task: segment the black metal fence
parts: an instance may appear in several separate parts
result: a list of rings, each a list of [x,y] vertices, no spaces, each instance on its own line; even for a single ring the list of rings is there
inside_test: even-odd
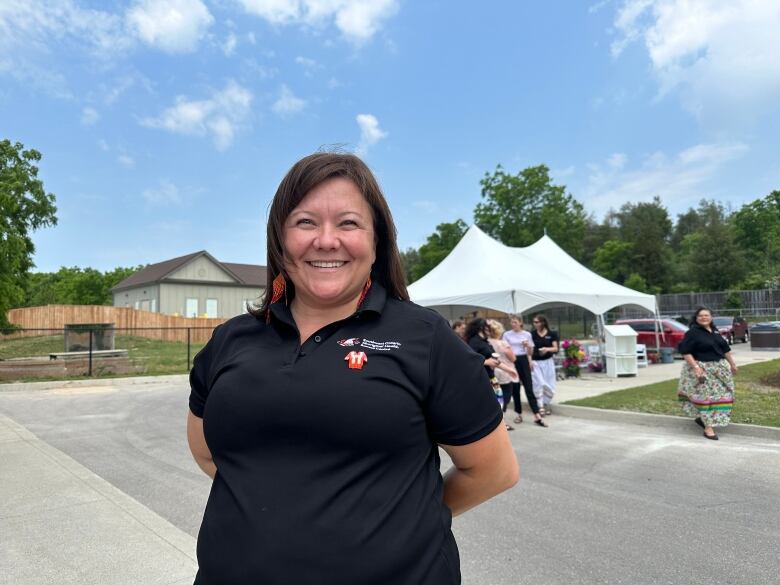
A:
[[[78,324],[59,329],[0,329],[0,381],[112,376],[184,374],[190,370],[193,357],[211,337],[212,327],[144,328],[118,328],[101,324]]]

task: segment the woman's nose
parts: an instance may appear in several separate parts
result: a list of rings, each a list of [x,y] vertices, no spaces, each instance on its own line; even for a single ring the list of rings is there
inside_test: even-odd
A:
[[[335,226],[323,225],[318,232],[314,242],[314,247],[318,249],[328,250],[337,249],[340,247],[340,242]]]

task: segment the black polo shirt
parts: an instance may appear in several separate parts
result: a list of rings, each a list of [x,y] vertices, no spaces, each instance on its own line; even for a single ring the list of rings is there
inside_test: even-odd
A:
[[[460,583],[458,551],[450,528],[452,515],[442,500],[443,483],[437,444],[464,445],[483,438],[501,424],[502,417],[483,366],[483,358],[469,349],[436,312],[392,298],[375,282],[359,310],[350,317],[322,328],[300,347],[298,330],[284,301],[271,306],[271,324],[247,314],[232,319],[216,329],[210,341],[196,357],[191,375],[190,410],[203,419],[205,437],[217,468],[198,539],[199,572],[194,583],[204,585],[337,585],[448,585]]]
[[[677,348],[681,354],[691,354],[698,361],[707,362],[718,361],[725,358],[725,354],[731,351],[729,344],[720,334],[714,326],[711,332],[702,327],[697,324],[692,324]]]
[[[549,330],[547,331],[546,335],[542,336],[535,330],[531,333],[534,346],[533,354],[532,356],[533,360],[540,361],[550,359],[554,357],[554,353],[550,352],[540,353],[539,349],[543,347],[553,347],[553,343],[559,341],[559,336],[557,332]]]

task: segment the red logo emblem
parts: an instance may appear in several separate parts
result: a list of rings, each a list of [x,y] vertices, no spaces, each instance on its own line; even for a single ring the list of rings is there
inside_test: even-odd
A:
[[[364,363],[368,361],[367,355],[363,352],[351,351],[344,357],[345,361],[348,361],[348,365],[349,369],[362,369]]]

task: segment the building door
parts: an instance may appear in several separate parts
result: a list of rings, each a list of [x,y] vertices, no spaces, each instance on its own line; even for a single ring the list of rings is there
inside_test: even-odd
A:
[[[206,299],[206,313],[208,318],[214,318],[218,317],[218,303],[217,299]]]
[[[185,317],[189,318],[198,316],[198,298],[187,298],[186,300]]]

